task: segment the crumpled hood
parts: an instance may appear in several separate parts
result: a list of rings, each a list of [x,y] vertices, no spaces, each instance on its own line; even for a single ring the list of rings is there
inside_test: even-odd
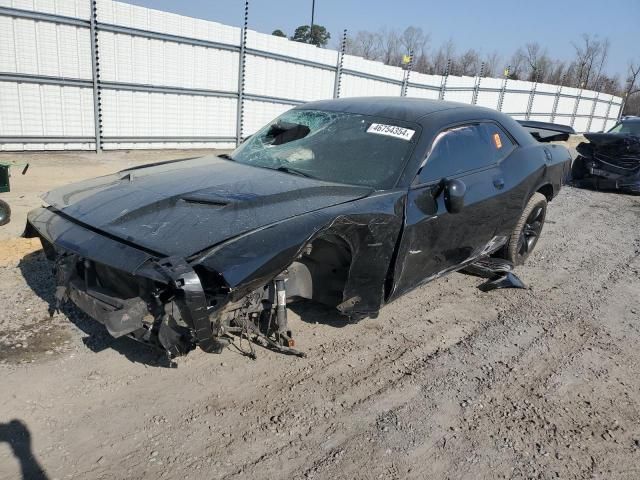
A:
[[[591,143],[603,147],[615,145],[629,147],[633,149],[640,143],[640,137],[628,134],[599,132],[597,133],[583,133],[584,137]]]
[[[640,170],[640,137],[625,134],[611,133],[585,133],[584,135],[588,142],[580,143],[576,148],[579,154],[585,158],[594,161],[598,163],[600,167],[618,174],[626,175],[636,173]]]
[[[367,196],[372,192],[371,188],[336,184],[237,163],[214,156],[132,169],[59,188],[44,195],[43,199],[50,205],[75,221],[157,253],[169,256],[189,256],[236,236],[285,219]]]

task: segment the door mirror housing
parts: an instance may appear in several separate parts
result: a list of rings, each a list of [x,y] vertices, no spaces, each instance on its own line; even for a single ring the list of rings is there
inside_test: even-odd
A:
[[[445,180],[444,185],[444,199],[445,205],[449,213],[454,214],[460,212],[464,206],[464,198],[466,191],[466,185],[462,180],[456,179],[449,180]]]

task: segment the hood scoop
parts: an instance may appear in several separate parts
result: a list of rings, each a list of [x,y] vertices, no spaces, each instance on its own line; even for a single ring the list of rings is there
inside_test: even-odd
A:
[[[209,195],[206,196],[194,194],[195,195],[190,195],[182,196],[181,200],[187,203],[193,204],[208,205],[215,207],[222,208],[232,203],[227,199],[222,197],[218,197]]]

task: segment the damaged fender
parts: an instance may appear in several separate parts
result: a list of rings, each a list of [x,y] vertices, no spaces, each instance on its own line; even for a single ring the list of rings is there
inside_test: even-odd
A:
[[[236,301],[253,290],[267,283],[275,276],[305,255],[305,249],[319,239],[341,240],[349,247],[350,257],[348,276],[344,286],[340,309],[343,313],[376,314],[384,302],[384,287],[396,243],[402,224],[403,196],[401,192],[385,192],[360,200],[359,205],[365,213],[359,214],[353,211],[353,205],[342,205],[283,221],[247,235],[240,236],[193,258],[193,263],[220,274],[231,289],[231,300]],[[287,289],[296,292],[296,285],[287,285]]]

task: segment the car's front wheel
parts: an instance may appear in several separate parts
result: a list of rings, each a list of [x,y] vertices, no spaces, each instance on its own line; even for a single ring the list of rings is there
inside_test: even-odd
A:
[[[506,246],[506,259],[510,261],[515,265],[522,265],[526,260],[534,249],[542,231],[546,215],[547,205],[546,197],[537,191],[530,199],[522,213],[520,218],[513,231]]]

